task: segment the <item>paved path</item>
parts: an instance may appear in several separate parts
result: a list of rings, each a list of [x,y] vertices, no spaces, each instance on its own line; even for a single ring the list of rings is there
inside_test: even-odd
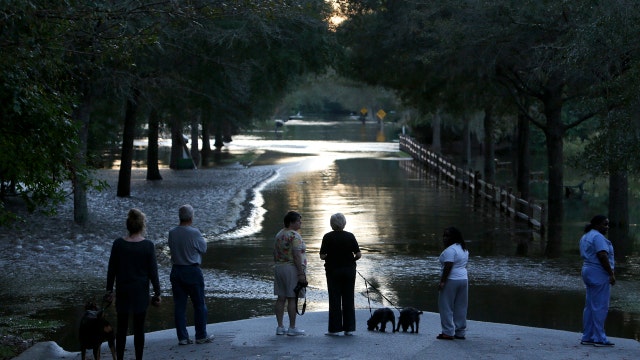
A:
[[[436,336],[440,331],[438,313],[423,313],[419,334],[366,331],[366,321],[369,317],[369,310],[357,310],[357,330],[352,337],[332,337],[323,335],[327,329],[327,312],[310,312],[298,318],[298,326],[306,331],[306,335],[298,337],[275,336],[276,321],[273,316],[208,325],[208,332],[215,335],[215,340],[212,344],[179,346],[173,329],[146,334],[145,359],[169,359],[173,360],[214,359],[346,359],[360,360],[387,359],[391,360],[416,359],[460,360],[465,359],[521,359],[525,360],[536,359],[554,360],[559,359],[583,359],[640,360],[640,342],[631,339],[609,338],[616,346],[609,348],[599,348],[579,344],[580,334],[572,332],[474,321],[469,321],[467,340],[437,340]],[[80,359],[79,352],[66,352],[53,342],[45,342],[37,344],[15,359],[23,360],[48,359]],[[131,335],[128,339],[126,359],[134,359]],[[103,359],[111,359],[105,343],[102,351]],[[193,337],[193,328],[188,329]]]

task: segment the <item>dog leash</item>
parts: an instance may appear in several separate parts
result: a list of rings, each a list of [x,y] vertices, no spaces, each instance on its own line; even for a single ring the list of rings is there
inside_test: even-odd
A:
[[[368,286],[371,286],[371,288],[377,291],[383,299],[384,299],[400,313],[400,309],[391,301],[386,297],[384,295],[380,290],[376,288],[358,271],[357,272],[359,276],[362,277],[365,282],[365,286],[367,294],[367,297],[369,305],[370,314],[372,313],[371,304],[371,302],[369,294]]]
[[[366,279],[358,272],[359,275],[363,278],[365,282],[365,286],[367,297],[370,314],[370,316],[372,316],[371,299],[370,301],[369,291],[367,283],[368,283]]]
[[[298,289],[298,285],[294,290],[295,295],[296,313],[301,316],[305,313],[307,304],[306,297],[307,286],[305,285]],[[305,290],[304,301],[301,312],[298,309],[298,297],[299,293],[302,288],[306,289]]]
[[[298,298],[296,298],[296,310],[297,314],[301,316],[302,315],[305,313],[307,303],[306,302],[306,295],[305,293],[304,301],[301,312],[298,309]]]

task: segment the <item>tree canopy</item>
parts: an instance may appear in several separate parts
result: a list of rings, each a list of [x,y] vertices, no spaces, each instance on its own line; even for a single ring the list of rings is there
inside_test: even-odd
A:
[[[84,1],[11,0],[0,3],[0,48],[3,54],[0,64],[0,93],[3,103],[0,140],[2,205],[10,194],[19,194],[28,201],[32,210],[64,195],[62,183],[72,179],[77,222],[86,222],[86,188],[91,185],[90,169],[94,138],[100,142],[115,142],[107,134],[117,135],[123,128],[122,121],[129,114],[129,126],[135,125],[137,114],[150,108],[160,113],[159,119],[195,116],[202,108],[214,113],[206,118],[232,128],[248,127],[251,120],[269,113],[294,79],[307,71],[321,71],[332,56],[332,42],[327,21],[331,8],[324,0],[208,1]],[[1,213],[11,216],[6,209]]]
[[[638,15],[631,11],[634,2],[625,0],[605,1],[515,1],[505,0],[475,1],[462,0],[418,1],[395,1],[343,0],[341,9],[347,18],[337,31],[346,49],[345,73],[363,81],[383,85],[397,90],[406,102],[424,112],[440,109],[459,114],[483,108],[483,104],[503,104],[527,119],[545,134],[548,168],[548,252],[553,256],[559,249],[563,211],[563,142],[568,130],[591,120],[609,116],[610,110],[628,106],[637,87],[638,45],[630,40],[638,30]]]

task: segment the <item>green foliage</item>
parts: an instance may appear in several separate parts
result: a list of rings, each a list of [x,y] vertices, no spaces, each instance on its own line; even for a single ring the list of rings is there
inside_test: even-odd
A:
[[[11,82],[4,81],[0,88],[0,97],[5,104],[13,104],[13,106],[2,108],[2,121],[0,125],[0,164],[0,176],[5,184],[13,183],[17,194],[21,196],[31,212],[39,206],[48,205],[49,200],[62,201],[64,194],[60,187],[61,183],[69,178],[67,168],[70,159],[74,156],[76,148],[75,136],[75,128],[66,115],[66,110],[59,100],[60,95],[30,82],[25,78],[20,78],[14,73],[5,70],[0,76],[3,79],[11,78]]]
[[[570,51],[568,60],[575,68],[595,74],[599,80],[592,88],[591,97],[580,98],[579,107],[590,109],[606,108],[592,125],[582,127],[578,136],[586,140],[583,149],[570,159],[579,164],[579,168],[595,177],[602,177],[612,173],[622,172],[637,175],[640,171],[640,162],[635,154],[639,152],[640,128],[637,120],[640,110],[637,91],[640,79],[640,63],[638,57],[640,51],[632,36],[640,31],[640,14],[628,10],[635,6],[635,2],[616,0],[598,5],[598,11],[588,8],[591,12],[591,17],[581,19],[582,23]]]
[[[563,213],[563,142],[569,130],[597,117],[606,118],[601,132],[605,136],[594,138],[593,148],[586,159],[590,166],[601,164],[600,170],[615,171],[631,167],[621,159],[632,157],[637,151],[633,145],[637,140],[629,121],[621,120],[630,116],[610,113],[628,109],[637,97],[640,50],[635,39],[640,31],[640,12],[629,10],[637,7],[636,2],[628,0],[594,1],[567,1],[507,0],[473,1],[468,0],[400,1],[342,0],[342,9],[348,18],[338,30],[339,39],[346,48],[347,59],[341,63],[342,74],[374,84],[380,84],[397,90],[403,100],[424,113],[444,111],[465,118],[479,109],[499,110],[519,114],[544,133],[547,156],[548,181],[547,206],[548,221],[547,231],[548,254],[555,256],[560,244]]]
[[[637,96],[640,51],[634,38],[640,30],[640,13],[628,10],[635,6],[635,1],[615,0],[608,2],[554,2],[497,0],[493,1],[446,0],[430,1],[393,1],[345,0],[339,2],[348,19],[338,29],[338,37],[346,49],[346,57],[339,68],[341,73],[352,78],[396,89],[405,102],[426,114],[442,109],[457,116],[483,108],[484,104],[496,105],[500,112],[514,113],[517,109],[530,117],[532,122],[548,134],[547,114],[559,107],[563,122],[554,131],[564,132],[598,115],[603,116],[610,109],[628,108]],[[556,86],[561,90],[556,103],[545,103]],[[369,39],[377,39],[374,46]],[[501,92],[501,87],[509,92]]]
[[[398,110],[402,106],[394,93],[381,87],[368,86],[342,77],[330,70],[321,75],[311,74],[301,78],[291,90],[281,101],[278,108],[275,112],[277,117],[284,118],[299,111],[306,114],[310,113],[335,114],[348,115],[352,113],[359,114],[363,107],[375,106],[388,112],[392,110]]]
[[[146,88],[153,105],[175,116],[191,118],[200,109],[204,112],[203,116],[212,128],[246,128],[254,118],[260,119],[270,115],[278,101],[303,73],[316,71],[320,72],[331,59],[331,35],[325,20],[329,12],[328,4],[322,0],[288,1],[237,1],[232,4],[220,1],[200,1],[192,8],[176,12],[176,16],[167,20],[158,35],[156,44],[145,48],[138,64],[147,68],[147,72],[157,75],[153,81],[146,81],[152,89]]]
[[[3,186],[0,200],[4,203],[8,196],[20,196],[29,211],[40,210],[50,212],[68,195],[62,185],[72,178],[72,169],[79,176],[86,176],[86,170],[75,162],[81,149],[78,137],[79,128],[71,119],[77,97],[77,82],[73,79],[85,72],[87,68],[79,66],[80,60],[87,53],[71,45],[70,36],[81,32],[76,21],[83,16],[90,17],[84,8],[43,1],[17,2],[9,1],[0,3],[0,31],[4,36],[0,42],[3,56],[0,60],[0,97],[2,105],[0,109],[0,178]],[[0,217],[5,222],[15,219],[15,215],[3,205]]]
[[[40,208],[46,211],[52,211],[54,205],[64,199],[65,194],[61,186],[63,182],[69,179],[68,170],[69,162],[76,153],[76,130],[70,119],[72,93],[67,92],[61,78],[60,56],[43,44],[41,36],[57,29],[55,24],[45,25],[37,21],[36,9],[27,4],[19,2],[3,2],[0,11],[3,20],[0,24],[0,32],[6,35],[0,43],[4,55],[0,60],[0,142],[0,179],[2,186],[0,201],[4,202],[8,196],[20,196],[30,212]],[[3,206],[0,210],[0,222],[5,223],[15,219],[15,215]]]
[[[61,328],[64,324],[59,321],[47,321],[35,319],[23,316],[0,316],[0,359],[13,359],[34,343],[39,341],[43,341],[49,337],[52,331]]]
[[[408,107],[417,109],[425,115],[439,111],[461,117],[468,117],[490,105],[494,114],[499,115],[507,111],[514,111],[507,108],[507,99],[494,81],[493,65],[489,59],[478,56],[486,47],[486,41],[482,36],[486,31],[478,23],[483,21],[475,5],[466,1],[433,1],[429,2],[411,1],[398,2],[394,1],[340,1],[349,19],[339,26],[337,33],[339,41],[345,48],[345,58],[338,63],[339,72],[344,76],[393,89]],[[371,43],[371,39],[376,39],[375,45]]]
[[[640,128],[637,119],[639,113],[635,110],[631,112],[623,111],[612,111],[605,117],[601,118],[599,130],[595,132],[588,138],[588,144],[571,159],[580,165],[579,167],[594,176],[604,176],[610,173],[619,172],[634,174],[640,173],[640,161],[637,157],[632,155],[640,152]]]
[[[247,126],[253,117],[269,113],[293,81],[305,72],[320,71],[332,60],[332,37],[326,20],[330,13],[330,5],[322,0],[277,1],[249,1],[198,0],[186,2],[92,1],[70,0],[55,2],[44,0],[0,2],[0,51],[0,97],[2,101],[0,145],[0,177],[5,185],[13,185],[32,210],[40,206],[53,205],[65,195],[60,189],[60,183],[73,177],[91,182],[85,164],[95,165],[103,149],[117,144],[121,128],[122,104],[128,99],[133,88],[142,92],[140,109],[157,108],[167,118],[192,118],[202,107],[216,115],[207,117],[229,128]],[[3,196],[9,195],[10,187],[3,187]],[[84,125],[89,129],[88,139],[84,134]]]

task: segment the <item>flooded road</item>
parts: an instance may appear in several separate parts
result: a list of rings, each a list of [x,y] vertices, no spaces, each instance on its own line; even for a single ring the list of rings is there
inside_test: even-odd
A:
[[[308,311],[328,309],[323,264],[318,255],[322,235],[330,230],[329,217],[336,212],[343,212],[347,219],[346,229],[356,235],[364,255],[358,263],[356,307],[360,308],[413,306],[432,313],[437,311],[438,256],[442,249],[441,234],[444,227],[455,226],[461,229],[470,249],[469,272],[470,282],[469,319],[559,329],[580,332],[584,297],[577,243],[584,220],[567,225],[577,238],[565,241],[564,257],[549,260],[544,257],[543,243],[526,224],[515,221],[487,205],[475,203],[468,193],[415,170],[398,152],[397,135],[400,130],[391,125],[362,124],[358,122],[290,121],[281,133],[266,131],[236,137],[223,151],[234,153],[254,151],[262,154],[251,164],[252,168],[269,167],[273,169],[241,202],[242,210],[223,219],[234,223],[225,230],[206,225],[222,220],[197,212],[195,225],[201,227],[210,245],[202,265],[205,274],[210,322],[220,322],[273,314],[272,238],[282,225],[282,218],[288,209],[299,211],[303,217],[301,233],[308,247],[309,271]],[[632,256],[612,292],[611,310],[606,324],[607,334],[614,337],[638,338],[640,334],[640,286],[636,258]],[[81,295],[52,308],[36,312],[35,317],[42,319],[61,318],[64,324],[51,338],[66,349],[76,350],[76,326],[81,310],[78,305]],[[173,328],[171,297],[166,296],[162,308],[149,310],[147,330]],[[104,281],[101,275],[78,282],[68,282],[83,288],[103,289]],[[169,263],[161,261],[161,285],[170,295]],[[202,201],[216,198],[204,190]],[[364,324],[358,324],[358,330],[364,330]],[[299,322],[304,329],[304,315]]]

